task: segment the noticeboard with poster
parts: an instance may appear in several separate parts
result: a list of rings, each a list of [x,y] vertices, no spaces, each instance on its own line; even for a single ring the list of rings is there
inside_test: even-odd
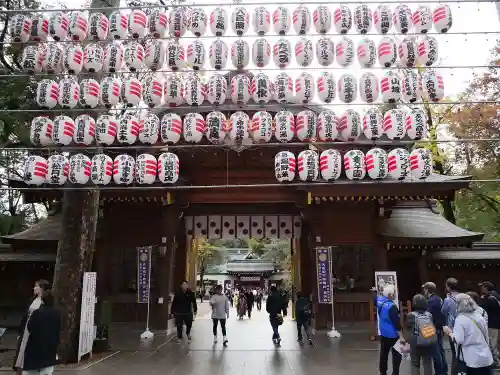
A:
[[[385,286],[389,284],[394,286],[395,292],[394,298],[394,302],[399,309],[398,287],[397,280],[397,273],[394,271],[375,271],[375,286],[377,294],[377,298],[383,295],[383,290]],[[377,312],[377,331],[380,336],[380,331],[378,323],[378,316],[379,314],[378,309],[375,305]]]
[[[96,327],[94,327],[95,308],[96,298],[96,272],[85,272],[83,277],[82,298],[81,308],[80,327],[79,338],[78,361],[85,355],[92,352],[93,343],[96,335]]]

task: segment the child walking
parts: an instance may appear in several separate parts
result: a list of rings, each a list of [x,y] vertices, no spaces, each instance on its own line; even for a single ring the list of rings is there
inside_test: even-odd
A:
[[[227,297],[222,292],[222,286],[218,284],[215,288],[214,293],[210,300],[210,304],[212,308],[213,333],[214,337],[214,344],[218,343],[217,342],[217,329],[219,322],[221,327],[223,338],[223,345],[226,346],[228,342],[226,334],[226,319],[229,318],[229,301]]]

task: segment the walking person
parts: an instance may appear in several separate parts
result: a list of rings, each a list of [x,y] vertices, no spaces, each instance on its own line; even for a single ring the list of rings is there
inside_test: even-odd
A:
[[[263,295],[261,290],[258,290],[256,297],[256,306],[259,312],[260,310],[261,312],[262,306]]]
[[[458,294],[458,280],[454,278],[447,278],[445,285],[447,295],[443,302],[442,308],[441,310],[445,319],[446,324],[445,325],[449,327],[453,327],[457,313],[457,306],[456,297]],[[456,367],[457,365],[456,361],[457,357],[456,348],[451,338],[449,338],[450,347],[452,356],[451,371],[451,375],[456,375],[457,373]]]
[[[245,295],[247,300],[247,307],[248,317],[251,318],[251,314],[252,312],[255,299],[255,297],[252,291],[252,290],[249,289]]]
[[[238,296],[237,305],[238,318],[242,321],[245,315],[246,315],[247,307],[247,300],[244,292],[242,290]]]
[[[222,333],[223,337],[223,346],[227,346],[228,340],[227,341],[226,324],[226,319],[229,319],[229,301],[226,295],[222,294],[222,286],[218,284],[215,288],[215,294],[211,297],[210,302],[212,309],[213,332],[214,338],[214,344],[218,343],[217,336],[217,332],[218,324],[220,323]]]
[[[276,286],[271,286],[270,293],[268,296],[266,304],[266,310],[269,315],[270,323],[273,331],[272,340],[275,345],[280,345],[281,339],[278,328],[283,322],[283,317],[281,314],[284,309],[284,305],[282,296],[277,289]]]
[[[488,317],[487,323],[488,329],[489,343],[493,358],[494,363],[494,367],[499,368],[499,353],[498,344],[500,325],[500,296],[494,289],[494,285],[488,281],[480,283],[480,291],[482,298],[482,306]]]
[[[302,328],[304,329],[308,342],[312,346],[314,343],[311,336],[310,328],[310,324],[312,316],[312,304],[310,300],[304,296],[303,297],[299,291],[296,295],[295,309],[295,313],[297,328],[298,338],[298,342],[301,343],[303,342]]]
[[[61,323],[61,316],[58,310],[54,306],[54,299],[50,290],[43,290],[41,297],[42,303],[39,309],[35,310],[32,314],[27,325],[29,336],[26,346],[23,367],[23,375],[52,375],[57,361],[57,350],[59,342]]]
[[[175,295],[172,302],[171,313],[174,317],[177,328],[177,343],[181,342],[183,335],[183,325],[186,324],[186,334],[188,341],[191,341],[191,330],[193,321],[197,313],[197,306],[195,294],[189,289],[187,281],[184,281],[181,285],[181,289]]]

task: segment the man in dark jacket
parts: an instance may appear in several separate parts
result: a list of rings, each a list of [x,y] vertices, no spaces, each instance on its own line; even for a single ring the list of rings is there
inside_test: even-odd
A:
[[[495,291],[494,286],[491,282],[485,281],[480,284],[480,292],[482,300],[482,306],[488,316],[488,331],[490,348],[492,353],[495,367],[499,367],[499,355],[498,344],[500,325],[500,295]]]
[[[310,300],[304,296],[303,297],[299,291],[296,295],[297,298],[295,304],[295,315],[297,327],[298,337],[298,342],[302,343],[303,339],[302,332],[302,327],[303,327],[310,345],[314,345],[310,333],[310,323],[312,316],[312,304]]]
[[[279,333],[278,328],[280,324],[280,315],[284,308],[283,299],[281,295],[275,286],[271,286],[269,295],[267,299],[266,306],[266,311],[268,312],[271,326],[273,330],[273,334],[272,339],[275,344],[278,345],[280,344],[281,340]]]
[[[171,308],[171,313],[174,317],[177,328],[177,342],[182,341],[183,331],[183,325],[186,324],[186,334],[189,342],[191,339],[191,334],[190,334],[193,321],[197,313],[196,295],[189,289],[187,281],[184,281],[181,285],[181,290],[175,294]]]
[[[252,290],[250,289],[248,289],[245,294],[247,301],[247,309],[248,317],[251,318],[251,315],[255,299],[254,297],[255,297]]]

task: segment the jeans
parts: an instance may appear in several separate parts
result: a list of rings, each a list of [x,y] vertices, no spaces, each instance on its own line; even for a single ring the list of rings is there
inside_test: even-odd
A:
[[[257,300],[256,304],[257,306],[258,311],[261,311],[262,306],[262,302],[261,300]]]
[[[436,375],[447,375],[448,371],[448,366],[446,358],[443,344],[443,340],[444,334],[442,330],[437,330],[437,346],[438,347],[434,348],[433,355],[434,370]]]
[[[280,339],[278,328],[279,327],[277,319],[275,316],[270,316],[270,323],[273,330],[273,334],[272,338],[273,340],[278,339]]]
[[[302,332],[302,327],[304,327],[304,330],[307,338],[309,339],[310,337],[310,322],[307,320],[303,321],[297,320],[296,323],[297,327],[298,339],[301,340],[302,340],[303,337]]]
[[[218,319],[212,318],[213,324],[213,335],[216,336],[217,336],[217,328],[219,321],[220,323],[220,324],[223,336],[226,336],[226,319]]]
[[[499,356],[498,343],[499,333],[499,329],[489,328],[488,327],[489,344],[491,352],[493,357],[494,363],[496,365],[498,364]]]
[[[381,336],[380,350],[379,367],[379,371],[381,375],[386,375],[388,367],[388,360],[389,352],[392,352],[392,375],[399,375],[399,371],[402,359],[402,357],[400,353],[396,351],[393,347],[400,338],[388,338]]]
[[[185,323],[186,327],[186,335],[189,336],[191,331],[193,320],[193,316],[190,312],[189,314],[176,314],[175,316],[175,320],[177,328],[177,337],[182,340],[183,332],[183,326]]]
[[[423,375],[432,375],[432,361],[434,354],[438,349],[437,344],[427,347],[418,347],[414,345],[410,347],[411,365],[411,375],[420,375],[420,366],[422,361],[423,367]]]
[[[55,366],[51,366],[49,367],[43,368],[39,370],[35,370],[23,371],[22,374],[25,375],[52,375],[54,371]]]

